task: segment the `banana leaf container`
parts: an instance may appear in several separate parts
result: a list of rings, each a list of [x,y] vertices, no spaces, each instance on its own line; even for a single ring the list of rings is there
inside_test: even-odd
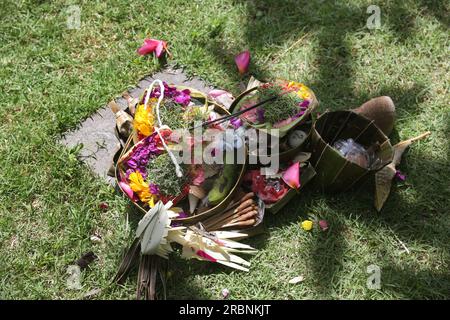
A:
[[[311,147],[312,151],[311,160],[316,172],[316,176],[314,180],[314,185],[318,188],[324,191],[336,192],[345,191],[363,184],[363,182],[392,161],[394,151],[389,139],[375,124],[373,120],[370,120],[352,111],[335,111],[322,114],[313,125],[311,135]],[[350,138],[367,149],[371,148],[376,160],[366,168],[347,160],[339,151],[331,146],[339,139],[348,139]]]
[[[317,107],[319,103],[314,93],[311,89],[304,86],[310,97],[310,102],[308,106],[303,115],[299,117],[287,124],[277,127],[278,128],[273,127],[273,129],[279,129],[279,137],[281,138],[285,136],[291,129],[300,125],[309,119],[312,111]],[[241,93],[233,102],[230,107],[231,114],[240,110],[243,101],[257,93],[261,86],[257,86],[252,88]],[[244,119],[245,122],[250,126],[263,132],[268,133],[270,128],[272,128],[272,125],[267,123],[255,124],[251,122]],[[283,81],[281,82],[288,83],[287,81]]]
[[[316,172],[313,166],[309,163],[305,163],[305,166],[301,167],[300,176],[300,181],[301,185],[299,189],[290,189],[281,199],[276,202],[272,204],[266,204],[265,208],[270,213],[274,214],[281,210],[284,206],[297,196],[298,196],[300,191],[316,176]]]
[[[244,159],[244,163],[236,165],[239,172],[238,177],[233,187],[225,198],[219,203],[213,207],[200,213],[184,218],[172,219],[172,221],[185,225],[190,225],[194,224],[223,211],[232,200],[237,193],[247,167],[247,152],[248,154],[247,146],[243,144],[245,154]],[[125,171],[124,162],[138,143],[136,134],[132,134],[127,140],[119,156],[115,166],[115,177],[117,185],[124,195],[126,196],[126,192],[120,186],[119,181],[122,181],[125,176]],[[213,106],[216,113],[223,115],[230,115],[229,111],[217,103],[208,99],[207,95],[195,89],[183,86],[174,86],[179,90],[189,89],[191,92],[191,97],[195,98],[198,101],[204,103],[205,106]],[[132,201],[133,205],[144,214],[149,210],[148,205],[144,205],[143,203]]]

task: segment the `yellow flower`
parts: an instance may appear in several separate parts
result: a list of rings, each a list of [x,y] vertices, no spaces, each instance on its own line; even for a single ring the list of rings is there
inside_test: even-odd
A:
[[[153,208],[155,205],[154,200],[155,202],[155,198],[152,194],[150,197],[149,203],[148,201],[150,208]]]
[[[152,195],[150,191],[149,186],[144,180],[142,176],[138,171],[134,172],[129,175],[130,187],[138,196],[141,201],[144,202],[148,202],[151,208],[154,206],[154,195]]]
[[[305,220],[301,223],[301,227],[306,231],[310,231],[313,227],[313,222],[309,220]]]
[[[302,85],[297,92],[297,95],[304,100],[310,99],[311,97],[311,95],[309,91],[309,88],[303,85]]]
[[[133,124],[135,129],[143,135],[145,136],[149,136],[153,131],[154,119],[154,117],[151,111],[151,108],[147,107],[146,109],[144,105],[139,105],[135,113],[134,121]]]

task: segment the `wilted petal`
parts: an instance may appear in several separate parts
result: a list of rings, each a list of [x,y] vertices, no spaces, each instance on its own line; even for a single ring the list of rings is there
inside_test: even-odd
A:
[[[319,220],[318,224],[322,231],[326,231],[328,228],[328,222],[325,220]]]
[[[233,95],[230,93],[224,90],[216,89],[214,89],[209,92],[209,96],[219,103],[223,105],[225,108],[229,109],[234,99]]]
[[[235,62],[239,71],[239,72],[241,75],[246,73],[248,70],[250,62],[250,52],[247,50],[238,54],[235,58]]]
[[[109,206],[106,202],[101,202],[99,205],[99,207],[100,209],[105,211],[106,210],[110,207]]]
[[[223,298],[223,299],[227,299],[229,296],[230,292],[227,288],[223,288],[225,289],[222,289],[221,294]]]
[[[290,284],[296,284],[303,281],[304,280],[304,276],[302,275],[295,277],[290,280],[289,281]]]
[[[286,184],[290,186],[291,188],[298,189],[300,186],[300,167],[299,162],[297,162],[293,164],[283,173],[282,178]]]

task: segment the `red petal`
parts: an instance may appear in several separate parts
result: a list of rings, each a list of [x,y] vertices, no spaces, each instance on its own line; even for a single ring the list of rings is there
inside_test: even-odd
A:
[[[159,42],[158,40],[150,39],[146,39],[145,38],[144,43],[137,51],[137,53],[141,55],[145,55],[151,53],[155,51]]]

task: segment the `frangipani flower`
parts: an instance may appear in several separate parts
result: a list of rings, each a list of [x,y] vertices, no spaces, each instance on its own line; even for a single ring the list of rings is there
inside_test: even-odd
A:
[[[287,185],[294,189],[298,189],[300,186],[300,167],[299,162],[297,162],[293,164],[283,173],[282,178]]]
[[[235,58],[235,62],[237,66],[238,70],[241,75],[245,74],[248,70],[250,62],[250,52],[247,50],[238,54]]]
[[[313,226],[313,222],[310,220],[305,220],[301,223],[301,227],[306,231],[308,231],[312,230]]]
[[[170,56],[170,53],[167,48],[167,44],[165,41],[154,39],[145,39],[143,45],[136,52],[140,55],[146,55],[150,53],[154,52],[157,58],[159,58],[163,53],[165,50]]]

